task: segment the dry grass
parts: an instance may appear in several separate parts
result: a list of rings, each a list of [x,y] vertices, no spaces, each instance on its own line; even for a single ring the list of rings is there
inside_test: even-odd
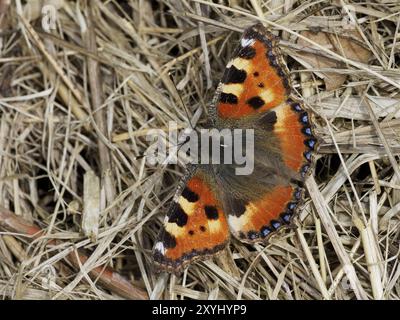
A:
[[[119,298],[216,299],[399,299],[400,175],[397,156],[400,152],[399,47],[400,5],[399,1],[290,1],[286,0],[218,1],[160,0],[100,1],[77,1],[42,1],[57,7],[56,27],[47,34],[42,26],[40,1],[0,1],[0,206],[0,295],[6,299],[115,299]],[[275,238],[269,246],[246,246],[234,240],[225,256],[193,265],[180,277],[152,273],[151,248],[178,180],[183,172],[182,166],[149,166],[142,156],[151,145],[144,137],[150,128],[166,128],[171,119],[184,128],[189,122],[182,102],[187,106],[190,120],[201,125],[206,117],[206,109],[241,31],[258,20],[262,21],[282,38],[282,48],[288,63],[296,92],[316,114],[317,131],[322,141],[315,175],[306,182],[310,198],[296,222],[298,228]],[[363,62],[353,55],[364,49],[367,58]],[[322,46],[322,36],[332,42],[331,46]],[[314,35],[311,42],[304,31]]]

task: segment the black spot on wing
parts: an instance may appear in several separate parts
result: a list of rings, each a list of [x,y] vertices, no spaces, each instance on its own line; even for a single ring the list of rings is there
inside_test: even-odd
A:
[[[234,94],[221,92],[219,99],[219,100],[221,103],[236,104],[238,103],[238,99]]]
[[[168,223],[175,223],[180,227],[182,227],[186,225],[187,224],[188,216],[184,211],[179,204],[177,204],[174,210],[170,216],[169,215]]]
[[[199,196],[196,193],[192,191],[187,187],[185,187],[181,195],[183,197],[188,201],[194,203],[192,202],[197,202],[199,200]]]
[[[258,96],[256,96],[251,98],[245,102],[253,108],[253,109],[257,109],[261,108],[264,104],[265,103],[263,99],[262,99]]]
[[[162,238],[162,242],[165,248],[167,248],[167,249],[176,247],[176,241],[175,237],[165,230],[163,232]]]
[[[268,131],[272,131],[277,120],[276,112],[274,111],[270,111],[266,113],[258,120],[258,123],[264,130]]]
[[[229,212],[229,214],[234,216],[239,217],[244,214],[246,210],[246,206],[247,202],[245,200],[241,199],[232,198],[228,200]]]
[[[205,206],[205,213],[208,219],[211,220],[217,220],[218,218],[218,211],[216,207],[214,206]]]
[[[200,231],[205,232],[206,231],[206,227],[202,226],[200,226]]]
[[[243,83],[245,80],[247,75],[246,71],[237,69],[237,68],[233,65],[226,69],[226,70],[222,79],[222,81],[224,84],[235,83]]]
[[[238,57],[245,59],[250,59],[254,58],[256,54],[256,50],[252,47],[251,46],[247,46],[242,48],[241,48],[238,54]]]

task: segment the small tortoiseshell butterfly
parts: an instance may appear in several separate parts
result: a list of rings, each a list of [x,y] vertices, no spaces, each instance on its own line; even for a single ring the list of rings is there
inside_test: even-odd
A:
[[[237,176],[234,171],[235,165],[190,165],[186,174],[179,186],[161,232],[153,250],[154,260],[157,266],[164,270],[177,273],[189,263],[198,259],[211,256],[224,249],[230,241],[230,233],[245,243],[265,242],[276,230],[289,225],[301,202],[304,192],[303,183],[312,166],[313,160],[312,154],[316,147],[317,140],[314,136],[310,115],[300,102],[291,97],[291,86],[287,69],[277,45],[278,39],[266,30],[263,25],[257,24],[245,30],[233,58],[228,64],[210,109],[211,126],[220,130],[224,128],[254,128],[254,171],[249,175]]]

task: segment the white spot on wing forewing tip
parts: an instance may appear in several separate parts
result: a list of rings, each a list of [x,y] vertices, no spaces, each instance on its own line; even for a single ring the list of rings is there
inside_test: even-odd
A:
[[[252,45],[255,41],[254,39],[244,38],[242,38],[241,41],[241,45],[242,47],[246,47]]]
[[[165,248],[162,242],[160,241],[156,243],[154,249],[164,255],[165,253]]]

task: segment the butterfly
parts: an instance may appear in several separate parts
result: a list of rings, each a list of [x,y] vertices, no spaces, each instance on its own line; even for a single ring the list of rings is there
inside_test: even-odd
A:
[[[241,37],[239,45],[226,67],[209,110],[211,127],[219,129],[228,128],[254,128],[254,171],[248,175],[235,175],[235,164],[219,165],[207,164],[189,165],[185,174],[178,187],[153,250],[154,263],[159,269],[178,274],[191,262],[213,256],[223,250],[229,244],[231,235],[246,243],[266,242],[276,231],[292,224],[292,219],[298,210],[304,196],[304,179],[310,174],[314,161],[314,155],[317,145],[310,113],[306,110],[301,102],[292,97],[290,80],[287,69],[278,46],[278,38],[270,33],[262,24],[256,24],[246,29]]]

